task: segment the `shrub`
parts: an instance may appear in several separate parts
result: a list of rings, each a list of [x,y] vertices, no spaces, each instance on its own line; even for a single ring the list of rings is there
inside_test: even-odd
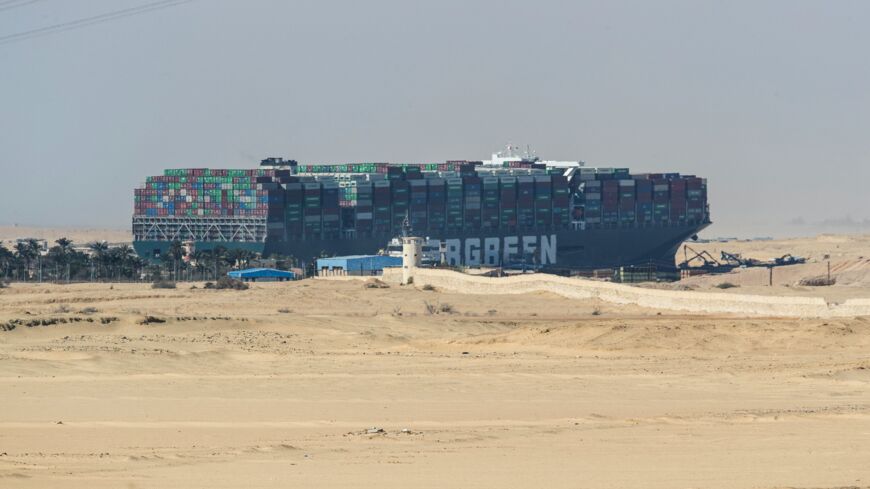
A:
[[[96,308],[92,307],[86,307],[81,310],[80,313],[81,314],[89,315],[97,313],[98,311]]]
[[[156,280],[152,285],[152,289],[176,289],[176,283],[172,281],[168,280]]]
[[[279,313],[285,314],[292,313],[293,311],[287,308],[282,308],[277,311]]]
[[[437,290],[433,285],[429,284],[426,284],[422,286],[422,290],[427,291],[437,291]]]
[[[376,278],[373,278],[366,281],[364,285],[364,288],[378,289],[383,288],[389,288],[389,285],[382,281]]]
[[[436,314],[438,309],[437,308],[436,304],[429,303],[428,301],[424,301],[424,305],[425,309],[427,315],[431,315]]]
[[[55,308],[54,313],[57,314],[69,313],[71,310],[69,306],[65,304],[62,304]]]
[[[735,288],[739,287],[739,286],[729,282],[724,282],[714,286],[720,289],[726,289]]]
[[[220,277],[214,287],[215,289],[222,290],[248,290],[248,285],[240,280],[233,279],[228,277]]]
[[[831,277],[830,279],[825,276],[820,276],[816,277],[810,277],[799,280],[799,285],[804,286],[830,286],[835,285],[836,281],[836,277]]]
[[[449,314],[455,314],[457,311],[454,310],[453,306],[447,303],[441,304],[437,303],[431,303],[427,301],[424,301],[424,305],[425,311],[427,315],[442,314],[440,313]]]
[[[139,323],[144,325],[151,324],[159,324],[166,323],[166,320],[164,319],[148,315]]]
[[[598,316],[602,314],[602,313],[601,309],[599,305],[595,305],[592,310],[591,313],[591,315],[596,316]]]

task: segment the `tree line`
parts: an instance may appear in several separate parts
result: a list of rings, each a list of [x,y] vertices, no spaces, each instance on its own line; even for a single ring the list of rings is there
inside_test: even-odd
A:
[[[111,247],[105,242],[90,242],[84,250],[74,246],[73,241],[67,238],[60,238],[45,252],[37,239],[20,240],[10,250],[0,243],[0,279],[6,282],[107,282],[172,280],[177,281],[192,281],[215,280],[225,275],[230,269],[244,268],[261,259],[259,254],[247,250],[218,247],[210,250],[195,250],[189,254],[181,242],[177,241],[172,242],[165,253],[156,260],[143,260],[130,245]],[[276,269],[289,269],[297,264],[293,257],[274,257]]]

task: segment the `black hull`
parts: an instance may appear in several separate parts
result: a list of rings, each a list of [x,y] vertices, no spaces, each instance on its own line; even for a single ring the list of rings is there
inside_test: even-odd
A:
[[[504,249],[505,239],[519,241],[517,247],[521,249],[523,237],[527,236],[537,251],[531,253],[531,260],[546,268],[574,269],[611,268],[620,266],[652,264],[661,267],[675,267],[675,254],[682,243],[710,224],[676,226],[548,231],[530,231],[519,233],[446,233],[424,237],[443,241],[460,240],[459,252],[461,264],[476,266],[474,252],[479,253],[477,261],[482,263],[484,252],[479,249],[486,239],[499,238],[498,265],[506,265]],[[317,257],[370,254],[375,254],[384,249],[394,236],[384,235],[370,238],[323,240],[267,241],[264,252],[268,255],[276,254],[290,256],[309,262]],[[544,242],[549,242],[555,235],[555,261],[549,257],[540,258],[539,247]],[[471,238],[472,244],[470,251],[466,243]]]
[[[517,261],[539,265],[543,268],[562,269],[577,269],[610,268],[633,265],[654,265],[662,268],[675,267],[675,254],[682,243],[710,224],[706,223],[696,225],[552,231],[529,231],[521,233],[446,233],[437,236],[431,235],[425,237],[459,244],[456,255],[460,265],[507,265]],[[264,243],[218,242],[196,242],[196,249],[207,250],[219,246],[229,249],[238,248],[267,255],[291,256],[306,263],[320,257],[374,254],[385,249],[394,235],[385,235],[353,239],[316,239],[277,241],[268,241]],[[170,241],[134,241],[134,247],[141,256],[152,257],[157,253],[167,253]],[[496,259],[487,262],[483,248],[488,239],[497,241]],[[524,255],[520,252],[525,237],[534,251]],[[513,242],[517,252],[509,254],[517,260],[509,258],[505,250]],[[549,244],[551,253],[540,252]]]

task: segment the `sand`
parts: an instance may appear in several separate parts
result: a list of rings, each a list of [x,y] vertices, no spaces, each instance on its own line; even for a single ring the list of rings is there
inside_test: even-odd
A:
[[[659,286],[663,288],[717,291],[717,286],[726,283],[738,286],[722,291],[728,293],[768,295],[812,296],[824,297],[828,302],[841,303],[849,299],[870,297],[870,235],[822,235],[814,237],[798,238],[764,241],[738,241],[687,244],[697,251],[705,250],[718,259],[722,250],[760,260],[769,260],[789,254],[806,258],[805,264],[777,267],[773,269],[773,287],[769,287],[770,271],[765,267],[739,268],[729,273],[691,277],[672,284]],[[827,276],[829,262],[831,269],[831,276],[837,283],[832,287],[809,287],[800,284],[802,279]],[[682,263],[684,255],[682,249],[677,254],[677,261]]]
[[[534,294],[523,296],[479,296],[402,288],[368,289],[358,282],[307,281],[285,284],[256,284],[250,291],[154,290],[146,285],[19,285],[0,291],[0,325],[19,322],[13,331],[0,331],[0,487],[46,488],[279,487],[494,487],[809,488],[870,487],[870,323],[869,319],[797,320],[684,315]],[[426,314],[425,302],[451,308],[453,313]],[[68,322],[28,328],[24,323],[55,318]],[[148,314],[167,322],[140,324]]]
[[[48,240],[48,246],[53,246],[55,240],[63,237],[73,240],[75,245],[82,246],[95,241],[106,241],[112,244],[129,244],[133,241],[130,229],[105,229],[81,227],[71,227],[67,228],[57,227],[42,227],[21,225],[23,226],[0,226],[0,242],[11,248],[16,239],[32,238]]]

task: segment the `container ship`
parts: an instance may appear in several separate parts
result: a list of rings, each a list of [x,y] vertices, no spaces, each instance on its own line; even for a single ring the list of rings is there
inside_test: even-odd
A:
[[[439,245],[441,261],[448,265],[477,266],[532,266],[542,269],[576,270],[641,265],[673,268],[678,245],[710,224],[706,178],[676,173],[632,173],[626,168],[590,168],[580,161],[546,161],[510,147],[487,160],[411,163],[300,164],[293,160],[266,158],[257,169],[166,169],[162,175],[147,177],[145,184],[134,190],[133,234],[135,251],[145,259],[159,259],[174,240],[190,244],[198,250],[239,248],[263,254],[293,257],[305,264],[318,257],[382,253],[408,222],[413,233]]]

